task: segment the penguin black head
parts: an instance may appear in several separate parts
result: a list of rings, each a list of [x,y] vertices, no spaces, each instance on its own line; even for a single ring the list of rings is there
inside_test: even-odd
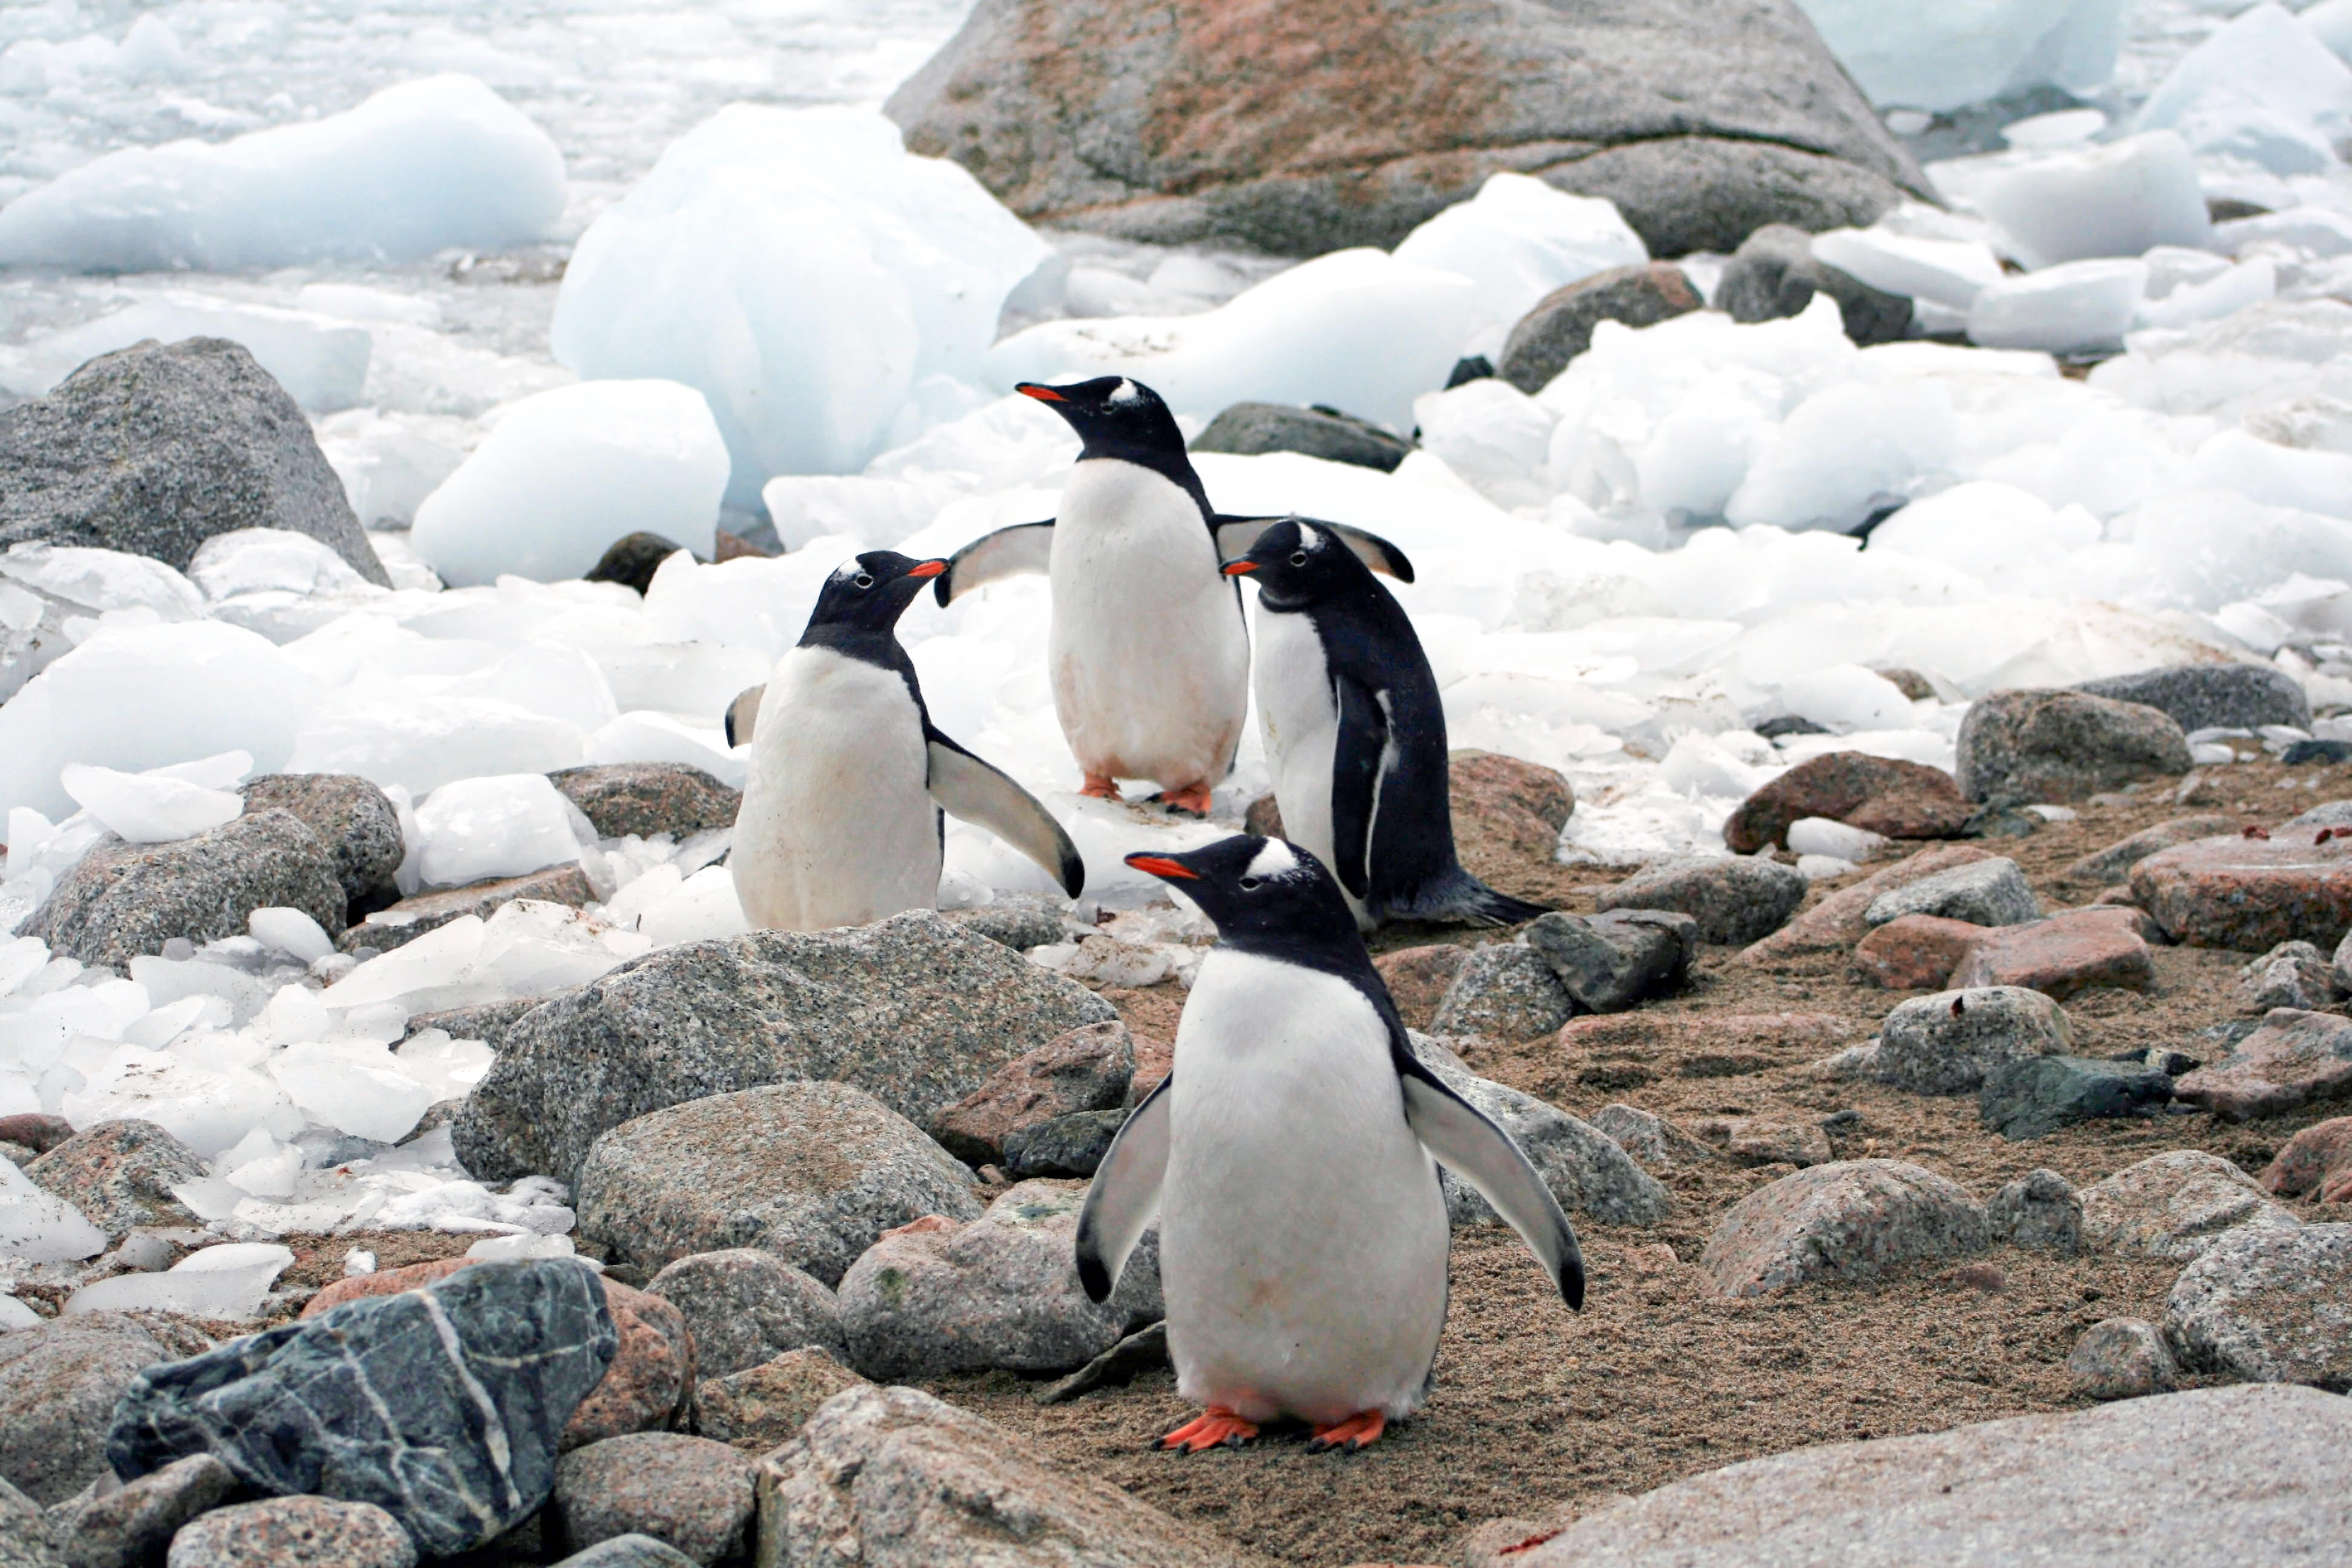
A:
[[[1170,882],[1216,924],[1222,942],[1244,948],[1318,950],[1360,956],[1365,949],[1356,922],[1335,879],[1313,854],[1286,841],[1244,835],[1176,855],[1136,854],[1126,857],[1126,864]]]
[[[1330,530],[1311,521],[1293,517],[1281,520],[1262,531],[1248,552],[1223,565],[1228,576],[1248,576],[1258,584],[1262,602],[1270,608],[1290,610],[1378,586],[1363,561]]]
[[[1117,458],[1171,474],[1191,474],[1184,438],[1171,413],[1156,391],[1124,376],[1107,376],[1059,386],[1028,383],[1016,384],[1016,392],[1046,405],[1064,418],[1083,439],[1082,458]]]
[[[893,638],[898,621],[926,583],[947,570],[948,562],[938,559],[919,561],[890,551],[863,552],[838,568],[824,583],[802,642],[835,645],[866,637]]]

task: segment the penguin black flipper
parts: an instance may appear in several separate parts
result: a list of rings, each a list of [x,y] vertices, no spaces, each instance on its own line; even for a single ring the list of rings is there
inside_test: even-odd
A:
[[[1290,514],[1280,516],[1247,516],[1216,513],[1212,521],[1221,560],[1234,560],[1249,552],[1260,534],[1272,525],[1286,521],[1311,521],[1331,532],[1370,568],[1409,584],[1415,581],[1414,570],[1405,553],[1391,542],[1373,533],[1344,524]]]
[[[1171,1072],[1129,1116],[1096,1171],[1080,1213],[1076,1240],[1076,1262],[1081,1282],[1090,1300],[1099,1304],[1108,1299],[1130,1254],[1158,1213],[1170,1153]]]
[[[943,607],[972,589],[1008,576],[1045,574],[1049,569],[1054,521],[1048,520],[996,530],[964,546],[950,558],[948,568],[932,582],[936,602]]]
[[[763,683],[745,689],[731,701],[723,717],[723,727],[728,745],[732,748],[749,744],[755,731],[757,712],[764,698],[766,687]]]
[[[1580,1247],[1570,1222],[1525,1154],[1509,1136],[1444,1082],[1404,1045],[1394,1049],[1408,1124],[1428,1152],[1474,1187],[1521,1237],[1552,1277],[1569,1306],[1580,1310],[1585,1295],[1585,1274]]]
[[[1063,828],[1035,798],[1003,773],[974,755],[926,721],[925,730],[929,759],[928,786],[932,798],[950,815],[986,828],[1033,859],[1056,879],[1069,896],[1076,899],[1084,889],[1084,860]]]
[[[1369,850],[1380,784],[1388,755],[1389,732],[1385,710],[1363,683],[1335,671],[1332,678],[1337,720],[1331,792],[1331,811],[1335,864],[1329,868],[1349,894],[1361,901],[1370,896]]]

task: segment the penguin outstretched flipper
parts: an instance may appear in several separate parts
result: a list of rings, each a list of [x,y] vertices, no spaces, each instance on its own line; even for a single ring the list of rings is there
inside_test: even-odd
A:
[[[929,760],[929,794],[951,816],[987,828],[1038,864],[1075,900],[1084,889],[1084,860],[1060,825],[1034,797],[1006,775],[927,723],[926,731]]]
[[[1530,921],[1549,911],[1546,906],[1533,904],[1496,890],[1457,865],[1418,888],[1408,901],[1393,901],[1385,906],[1385,912],[1392,918],[1483,926],[1512,925]]]
[[[1495,1123],[1465,1101],[1406,1049],[1396,1052],[1407,1123],[1429,1153],[1470,1184],[1523,1238],[1545,1267],[1570,1307],[1580,1310],[1585,1293],[1585,1274],[1579,1244],[1570,1221],[1523,1152]]]
[[[943,607],[971,590],[1009,576],[1047,574],[1050,568],[1054,520],[1000,529],[969,543],[950,557],[948,567],[932,584],[936,602]]]
[[[1415,581],[1414,568],[1401,549],[1381,536],[1348,525],[1289,514],[1279,516],[1245,516],[1218,513],[1213,521],[1220,558],[1228,560],[1248,554],[1265,530],[1283,521],[1310,522],[1331,532],[1371,569],[1409,584]]]
[[[1171,1145],[1171,1073],[1127,1119],[1093,1176],[1080,1215],[1075,1245],[1080,1281],[1089,1299],[1098,1304],[1108,1299],[1130,1254],[1159,1212]]]

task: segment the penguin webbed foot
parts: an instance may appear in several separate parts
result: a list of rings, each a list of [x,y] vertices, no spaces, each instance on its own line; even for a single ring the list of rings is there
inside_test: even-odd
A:
[[[1153,1450],[1191,1454],[1219,1447],[1243,1447],[1258,1436],[1258,1426],[1221,1406],[1210,1406],[1198,1417],[1152,1442]]]
[[[1173,814],[1205,819],[1210,812],[1212,793],[1209,785],[1203,783],[1171,790],[1164,790],[1150,797],[1150,803],[1160,805]]]
[[[1108,776],[1087,773],[1079,792],[1082,796],[1119,802],[1123,797],[1116,780]]]
[[[1387,1419],[1383,1412],[1373,1410],[1359,1413],[1334,1424],[1316,1427],[1307,1448],[1307,1453],[1319,1453],[1333,1450],[1352,1454],[1378,1440],[1385,1433]]]

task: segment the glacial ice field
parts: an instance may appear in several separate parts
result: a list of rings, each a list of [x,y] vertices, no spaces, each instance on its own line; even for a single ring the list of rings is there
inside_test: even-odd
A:
[[[1846,748],[1945,765],[1973,697],[2198,659],[2274,661],[2329,715],[2352,715],[2352,0],[2294,9],[2220,0],[1805,0],[1945,197],[1815,241],[1820,258],[1917,303],[1912,341],[1857,349],[1826,298],[1796,318],[1744,326],[1707,310],[1639,331],[1603,322],[1588,352],[1531,396],[1496,378],[1435,390],[1551,289],[1647,255],[1612,206],[1503,175],[1397,246],[1301,262],[1032,231],[957,166],[908,156],[877,106],[961,21],[947,0],[449,5],[205,0],[0,5],[0,400],[37,396],[97,353],[203,332],[243,342],[305,409],[395,584],[379,588],[308,538],[257,531],[210,542],[185,573],[113,552],[21,545],[0,556],[0,1110],[157,1121],[215,1166],[183,1199],[230,1235],[413,1225],[560,1238],[572,1218],[551,1182],[490,1192],[458,1170],[443,1131],[393,1146],[488,1070],[488,1047],[407,1026],[413,1016],[571,987],[656,947],[741,930],[721,834],[601,842],[541,775],[583,762],[683,761],[740,785],[720,713],[797,638],[821,579],[856,549],[943,554],[993,527],[1050,516],[1077,442],[1011,384],[1121,371],[1154,384],[1193,433],[1235,400],[1331,404],[1420,438],[1394,474],[1290,455],[1197,458],[1221,510],[1317,514],[1395,540],[1420,572],[1399,587],[1443,685],[1452,741],[1559,767],[1578,789],[1561,858],[1606,864],[1725,851],[1718,826],[1737,801],[1796,762]],[[94,843],[176,839],[233,816],[241,778],[287,770],[362,773],[399,807],[409,892],[579,862],[600,899],[585,911],[517,903],[358,963],[293,910],[261,910],[249,935],[95,972],[14,933]],[[1119,857],[1220,836],[1269,782],[1253,729],[1205,826],[1080,798],[1044,675],[1047,586],[1031,578],[909,612],[902,626],[936,723],[1045,799],[1087,857],[1087,900],[1183,972],[1194,933]],[[646,594],[578,579],[617,532],[650,527],[707,559],[720,528],[782,547],[773,559],[667,560]],[[950,822],[942,905],[1049,892],[1043,873],[992,837]],[[8,1184],[0,1220],[78,1246]],[[19,657],[62,605],[63,652]],[[1819,731],[1765,740],[1757,725],[1793,715]],[[1683,258],[1708,291],[1726,258]]]

